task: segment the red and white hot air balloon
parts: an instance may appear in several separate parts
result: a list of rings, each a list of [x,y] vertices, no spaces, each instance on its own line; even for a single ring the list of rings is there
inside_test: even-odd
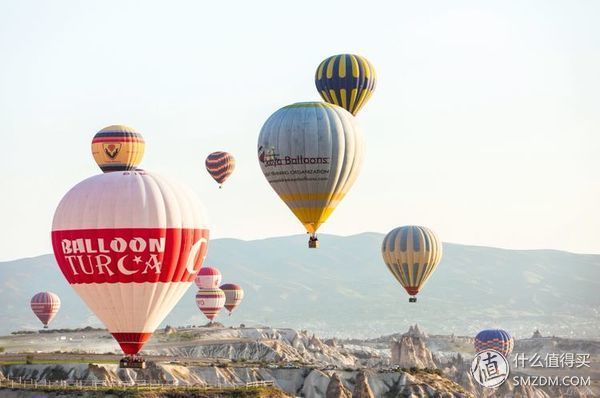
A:
[[[156,174],[139,170],[100,174],[87,179],[74,186],[62,199],[54,215],[52,234],[53,250],[59,266],[67,280],[87,305],[105,325],[127,355],[135,355],[188,289],[202,265],[207,249],[209,233],[200,203],[189,191]]]
[[[198,307],[209,320],[211,323],[220,310],[224,307],[226,299],[225,294],[220,288],[217,287],[213,288],[200,289],[197,293],[196,296],[196,303]]]
[[[223,284],[220,288],[224,292],[226,297],[225,308],[229,311],[229,315],[239,306],[244,296],[244,291],[239,285],[235,284]]]
[[[219,287],[220,281],[221,283],[222,276],[220,272],[217,268],[211,267],[202,267],[195,279],[195,283],[199,289],[212,288]]]
[[[48,324],[56,315],[60,308],[61,302],[59,297],[55,293],[49,292],[41,292],[34,295],[31,300],[30,303],[31,308],[34,313],[43,324],[44,328],[48,328]]]

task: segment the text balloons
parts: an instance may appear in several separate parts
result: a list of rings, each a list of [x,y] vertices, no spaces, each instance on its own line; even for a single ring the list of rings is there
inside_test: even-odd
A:
[[[101,174],[84,180],[75,186],[64,196],[55,212],[52,230],[52,241],[54,253],[59,266],[66,279],[92,311],[106,326],[126,354],[135,355],[193,282],[206,254],[209,234],[201,204],[187,189],[153,173],[141,171],[126,171]]]

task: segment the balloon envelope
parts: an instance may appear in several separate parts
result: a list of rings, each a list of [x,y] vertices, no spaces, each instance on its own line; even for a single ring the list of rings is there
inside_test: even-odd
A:
[[[439,240],[433,231],[425,227],[419,226],[403,226],[390,231],[384,238],[382,246],[382,255],[385,263],[392,274],[411,296],[417,295],[434,271],[441,259],[442,255],[442,246]]]
[[[227,152],[217,151],[209,154],[205,161],[205,166],[208,172],[211,176],[217,183],[222,184],[226,181],[233,172],[235,168],[235,158],[231,154]]]
[[[506,357],[511,353],[514,347],[514,340],[509,333],[501,329],[487,329],[479,332],[475,338],[474,343],[476,353],[488,349],[492,349],[501,353]]]
[[[363,157],[363,144],[360,129],[355,119],[350,113],[338,106],[319,102],[308,102],[290,105],[280,109],[270,116],[262,128],[258,140],[258,156],[261,169],[270,185],[304,226],[307,232],[314,234],[327,219],[348,192],[359,174]]]
[[[55,293],[49,292],[41,292],[34,295],[31,300],[30,303],[31,308],[34,313],[43,324],[45,328],[49,323],[56,315],[60,308],[61,302],[59,297]]]
[[[328,58],[321,62],[316,71],[315,76],[315,81],[316,87],[321,97],[328,102],[342,107],[354,115],[359,111],[370,98],[376,86],[376,76],[374,68],[368,60],[362,56],[350,54],[340,54]]]
[[[229,312],[231,314],[240,304],[244,296],[244,291],[239,285],[235,284],[224,284],[219,287],[225,294],[226,298],[225,307]]]
[[[111,125],[100,130],[94,137],[92,141],[92,153],[95,160],[98,165],[103,172],[133,170],[138,166],[143,157],[145,147],[145,143],[142,135],[133,128],[123,125]]]
[[[156,174],[142,171],[108,173],[94,176],[79,183],[64,196],[55,212],[52,230],[52,241],[54,253],[59,266],[66,279],[92,311],[106,326],[126,354],[136,354],[145,342],[190,286],[202,264],[207,248],[209,233],[200,203],[188,190]]]
[[[226,299],[225,294],[220,288],[216,287],[214,288],[200,289],[196,295],[196,303],[198,307],[209,320],[212,321],[221,309],[224,307]]]
[[[195,279],[195,285],[200,289],[209,288],[213,288],[218,287],[221,281],[222,277],[221,272],[217,268],[211,267],[202,267],[198,273]]]

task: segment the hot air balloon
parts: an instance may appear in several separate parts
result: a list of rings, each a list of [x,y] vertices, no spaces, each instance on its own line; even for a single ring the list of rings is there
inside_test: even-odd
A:
[[[226,297],[224,292],[218,287],[211,288],[201,289],[197,292],[196,297],[196,303],[198,307],[209,320],[211,323],[220,310],[224,307],[226,301]]]
[[[355,119],[351,114],[339,106],[318,102],[306,102],[293,104],[280,109],[270,116],[262,128],[258,140],[258,156],[261,169],[270,185],[310,233],[309,247],[313,248],[318,246],[316,233],[350,189],[359,174],[363,156],[363,148],[362,135]]]
[[[370,98],[375,88],[376,82],[376,76],[374,68],[367,59],[359,55],[347,54],[340,54],[328,58],[321,62],[316,71],[315,76],[315,81],[316,87],[321,97],[328,102],[342,107],[354,115],[359,111]]]
[[[508,357],[512,351],[514,346],[514,341],[511,335],[507,332],[501,329],[487,329],[479,332],[475,337],[474,344],[476,352],[478,352],[489,349],[499,352],[506,357]]]
[[[434,271],[442,257],[442,246],[435,233],[426,227],[416,226],[403,226],[390,231],[384,238],[382,246],[382,253],[384,261],[392,274],[411,296],[408,302],[416,302],[416,296]]]
[[[198,273],[195,279],[196,286],[200,289],[209,288],[213,288],[218,287],[221,281],[222,277],[220,272],[217,268],[209,267],[202,267]]]
[[[127,171],[101,174],[84,180],[76,185],[64,196],[55,212],[52,229],[52,244],[57,263],[68,282],[92,311],[105,325],[127,355],[136,355],[160,323],[180,299],[193,282],[206,254],[209,233],[200,203],[190,191],[156,174],[144,171]]]
[[[235,284],[224,284],[219,287],[225,294],[226,297],[225,306],[229,313],[230,316],[233,310],[237,308],[241,302],[244,296],[244,291],[239,285]]]
[[[94,136],[91,147],[93,156],[100,169],[105,172],[132,170],[138,166],[143,157],[145,147],[145,143],[141,134],[132,128],[124,125],[112,125],[102,129]]]
[[[209,154],[205,161],[205,165],[208,172],[215,181],[219,184],[219,188],[221,188],[223,183],[226,181],[233,172],[235,168],[235,158],[231,154],[227,152],[217,151]]]
[[[31,300],[30,304],[31,308],[34,313],[43,324],[45,329],[47,329],[50,322],[55,316],[59,310],[61,305],[60,298],[55,293],[49,292],[41,292],[34,295]]]

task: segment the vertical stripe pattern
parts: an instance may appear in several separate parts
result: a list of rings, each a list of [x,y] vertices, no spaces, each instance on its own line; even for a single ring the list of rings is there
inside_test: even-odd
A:
[[[419,226],[403,226],[390,231],[384,238],[382,246],[382,255],[385,263],[392,274],[411,296],[418,294],[441,260],[442,254],[442,246],[439,240],[433,231],[425,227]]]
[[[49,323],[56,315],[60,308],[61,302],[59,297],[55,293],[49,292],[41,292],[34,295],[31,300],[30,303],[31,308],[34,313],[46,328]]]
[[[233,172],[235,168],[235,158],[230,153],[221,151],[217,151],[209,154],[205,161],[205,166],[208,172],[211,176],[217,183],[222,184],[226,181]]]
[[[320,102],[307,102],[290,105],[280,109],[270,116],[261,129],[257,145],[260,167],[270,185],[304,226],[307,232],[315,234],[321,224],[325,222],[350,189],[359,174],[363,158],[363,144],[361,131],[356,120],[349,112],[338,106]]]
[[[343,107],[355,116],[359,111],[370,98],[375,89],[376,83],[376,76],[375,71],[371,63],[365,58],[359,55],[347,54],[340,54],[328,58],[321,62],[316,71],[315,76],[315,85],[321,97],[328,102]]]

